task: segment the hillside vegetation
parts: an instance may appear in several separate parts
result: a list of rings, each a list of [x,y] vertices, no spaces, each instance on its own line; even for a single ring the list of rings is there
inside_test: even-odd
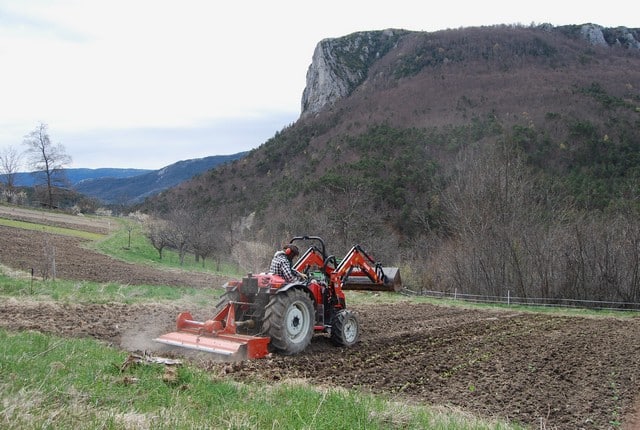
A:
[[[640,75],[640,51],[618,43],[605,46],[591,44],[581,37],[579,26],[499,27],[443,30],[435,33],[401,32],[392,48],[366,67],[366,78],[346,96],[315,114],[306,114],[242,159],[211,171],[147,201],[141,209],[166,218],[179,207],[212,221],[209,229],[220,243],[228,244],[216,252],[228,254],[242,243],[264,244],[263,269],[272,250],[293,235],[314,234],[324,236],[332,253],[341,256],[353,243],[360,243],[384,264],[400,266],[409,289],[457,290],[485,294],[506,294],[507,290],[522,296],[640,302]],[[605,38],[616,38],[616,32],[606,29]],[[346,45],[357,34],[343,37]]]

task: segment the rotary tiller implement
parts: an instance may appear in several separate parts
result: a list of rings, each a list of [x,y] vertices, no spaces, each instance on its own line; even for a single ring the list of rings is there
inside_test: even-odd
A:
[[[237,333],[237,328],[245,325],[249,326],[253,324],[253,320],[243,321],[235,321],[235,302],[230,302],[213,319],[203,322],[195,321],[189,312],[183,312],[178,315],[176,322],[176,331],[159,336],[155,341],[174,346],[214,353],[233,359],[245,359],[260,358],[268,355],[268,346],[270,339],[266,337],[245,335]]]

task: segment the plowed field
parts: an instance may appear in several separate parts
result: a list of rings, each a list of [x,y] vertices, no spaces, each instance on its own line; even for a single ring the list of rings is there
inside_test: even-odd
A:
[[[484,417],[499,417],[526,424],[534,428],[581,429],[636,428],[635,411],[640,389],[640,318],[569,317],[499,310],[474,310],[408,302],[395,304],[351,306],[358,312],[363,330],[361,342],[354,348],[346,350],[333,346],[325,336],[317,334],[307,352],[293,357],[276,356],[254,361],[222,363],[205,354],[186,354],[188,359],[212,372],[242,380],[277,381],[302,377],[315,384],[356,388],[382,394],[400,401],[456,407]],[[93,305],[28,302],[4,298],[0,303],[0,325],[13,330],[31,329],[71,337],[93,337],[130,351],[151,350],[165,356],[179,356],[184,352],[150,342],[156,335],[172,329],[178,308],[165,305]],[[80,248],[80,240],[51,236],[57,245],[58,277],[132,283],[209,286],[221,281],[210,276],[194,274],[190,276],[117,262]],[[23,269],[43,251],[37,233],[1,227],[0,264]],[[209,309],[195,309],[196,318],[208,318]]]

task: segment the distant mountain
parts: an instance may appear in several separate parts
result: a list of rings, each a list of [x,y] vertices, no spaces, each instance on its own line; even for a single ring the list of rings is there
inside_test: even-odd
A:
[[[106,204],[132,204],[140,202],[146,198],[192,178],[199,174],[212,169],[219,165],[244,157],[248,152],[242,152],[230,155],[211,156],[203,158],[180,161],[158,170],[138,170],[138,174],[125,175],[124,169],[96,169],[100,170],[114,170],[115,175],[87,176],[78,181],[73,181],[75,171],[88,169],[67,169],[67,174],[76,191],[99,200]]]
[[[157,170],[143,169],[100,168],[96,169],[82,168],[65,169],[65,174],[70,187],[85,195],[96,199],[105,204],[123,204],[127,205],[141,202],[145,198],[177,185],[224,163],[244,157],[248,152],[241,152],[237,154],[213,156],[196,159],[183,160]],[[18,187],[33,187],[39,180],[35,172],[20,172],[16,173],[14,185]],[[0,175],[0,182],[4,182],[3,175]]]
[[[65,169],[66,176],[71,185],[74,186],[81,181],[89,179],[106,178],[127,178],[151,172],[153,170],[145,169],[138,169],[104,168],[92,169],[86,168],[75,168],[71,169]],[[16,174],[15,181],[15,186],[32,187],[36,182],[37,178],[33,172],[21,172]]]

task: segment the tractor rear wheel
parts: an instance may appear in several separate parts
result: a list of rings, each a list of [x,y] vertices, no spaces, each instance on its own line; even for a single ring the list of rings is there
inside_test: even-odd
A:
[[[213,315],[215,316],[227,306],[231,302],[237,302],[241,300],[241,294],[236,290],[232,290],[225,293],[221,296],[219,301],[216,305],[215,310]],[[245,305],[234,304],[235,318],[236,322],[244,321],[251,318],[250,312]],[[237,333],[249,335],[255,334],[256,330],[251,328],[250,326],[237,327]]]
[[[339,346],[351,347],[358,342],[360,334],[360,327],[355,313],[349,310],[343,309],[338,312],[334,317],[331,329],[331,339],[333,343]]]
[[[220,298],[219,302],[215,306],[214,316],[218,314],[230,301],[240,301],[240,293],[234,290],[230,291],[224,293]]]
[[[286,355],[293,355],[302,352],[309,344],[313,335],[315,316],[312,300],[303,290],[291,289],[285,292],[273,295],[265,310],[263,325],[263,333],[271,337],[271,346],[277,351]]]

